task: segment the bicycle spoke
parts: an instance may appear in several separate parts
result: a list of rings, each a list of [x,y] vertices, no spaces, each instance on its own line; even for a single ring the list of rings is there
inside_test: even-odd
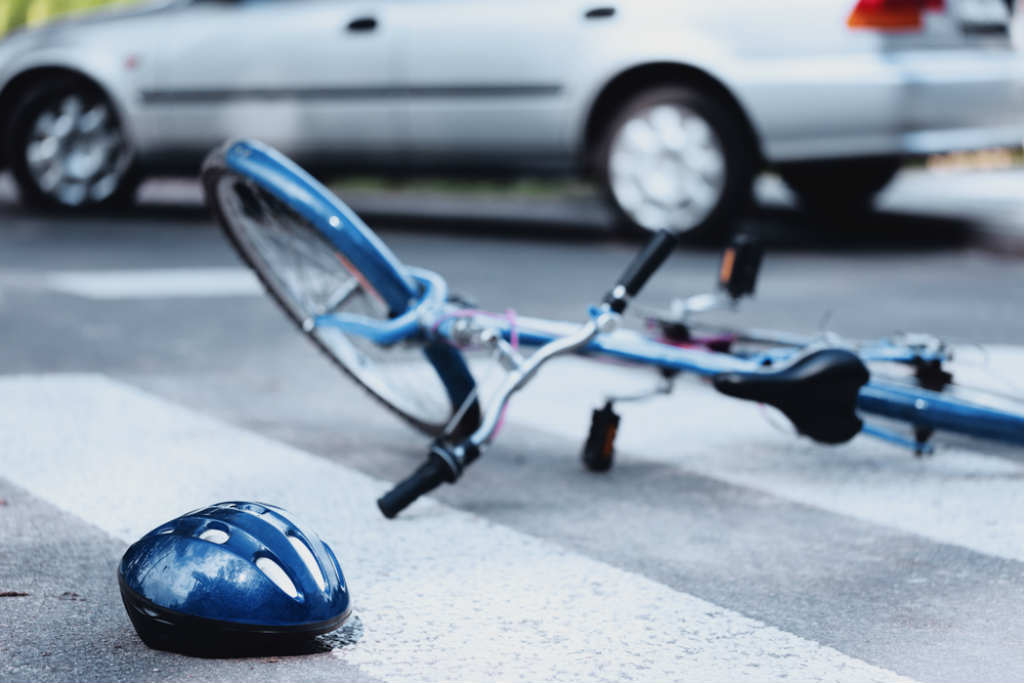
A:
[[[352,278],[350,281],[338,288],[334,294],[329,299],[320,315],[326,315],[333,313],[348,301],[350,297],[358,291],[360,286],[356,279]]]
[[[361,280],[330,243],[307,221],[284,203],[248,179],[230,178],[223,184],[222,206],[230,209],[232,230],[251,262],[255,263],[272,290],[301,324],[316,317],[342,312],[357,314],[371,319],[386,320],[390,312],[363,288]],[[444,387],[431,365],[424,363],[418,350],[406,351],[404,346],[381,347],[369,339],[330,327],[317,327],[306,331],[365,386],[400,411],[440,430],[454,411]]]

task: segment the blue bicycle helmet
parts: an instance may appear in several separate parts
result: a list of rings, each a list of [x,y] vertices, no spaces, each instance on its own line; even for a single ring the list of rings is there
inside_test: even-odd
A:
[[[146,644],[157,649],[215,652],[266,646],[271,641],[307,638],[336,629],[350,614],[350,596],[339,564],[330,548],[312,532],[297,525],[282,508],[261,503],[223,502],[184,515],[154,529],[128,548],[119,565],[118,576],[123,603],[136,630]]]

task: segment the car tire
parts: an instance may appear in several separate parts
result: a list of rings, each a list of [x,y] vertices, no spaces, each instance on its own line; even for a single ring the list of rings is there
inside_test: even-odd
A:
[[[78,209],[104,207],[128,203],[133,200],[140,177],[118,115],[110,101],[98,88],[84,80],[70,76],[48,80],[27,91],[15,105],[4,138],[5,152],[24,204],[51,209]]]
[[[720,98],[697,88],[681,85],[666,85],[641,92],[627,101],[608,123],[597,149],[596,169],[603,190],[623,229],[634,234],[668,228],[693,241],[721,240],[731,233],[738,218],[749,206],[758,155],[744,121],[734,107]]]
[[[779,169],[780,174],[789,186],[797,195],[802,205],[810,209],[826,211],[858,209],[868,208],[875,196],[891,181],[901,168],[902,160],[898,158],[871,159],[825,162],[814,162],[786,165]]]

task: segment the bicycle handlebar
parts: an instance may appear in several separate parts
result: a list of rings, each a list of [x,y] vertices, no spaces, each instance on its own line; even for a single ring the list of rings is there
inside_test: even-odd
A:
[[[479,450],[469,444],[453,448],[437,440],[433,446],[426,462],[407,478],[396,485],[377,501],[378,507],[387,518],[392,518],[415,501],[419,497],[433,490],[445,482],[452,483],[457,480],[466,465],[473,461],[479,454]]]
[[[664,262],[672,252],[678,242],[678,235],[663,229],[653,234],[641,252],[636,255],[619,278],[615,286],[605,297],[605,302],[617,313],[623,313],[629,298],[636,296],[650,278]]]
[[[451,479],[451,473],[447,465],[438,458],[432,457],[406,479],[400,482],[390,491],[377,500],[378,507],[386,518],[393,518],[420,496],[430,492],[444,482]]]

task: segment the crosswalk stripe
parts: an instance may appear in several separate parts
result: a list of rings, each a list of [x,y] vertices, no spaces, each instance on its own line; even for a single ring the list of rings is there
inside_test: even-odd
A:
[[[239,267],[194,267],[138,270],[56,271],[44,275],[41,280],[42,286],[55,291],[91,299],[107,300],[213,297],[254,296],[263,294],[262,286],[250,270]]]
[[[98,375],[10,376],[0,380],[0,462],[4,478],[127,542],[176,514],[220,499],[255,499],[284,505],[313,526],[339,552],[365,632],[358,644],[337,650],[335,655],[377,677],[391,681],[421,681],[425,677],[455,680],[680,680],[807,680],[880,681],[906,680],[893,673],[656,582],[426,499],[398,521],[383,521],[372,502],[389,485],[345,467],[192,412]]]
[[[683,380],[673,396],[640,403],[618,403],[616,409],[622,417],[615,444],[620,464],[634,457],[667,463],[679,468],[811,506],[998,557],[1024,561],[1024,497],[1021,493],[1024,465],[983,451],[1005,451],[1007,447],[978,441],[978,451],[942,446],[934,457],[914,458],[907,450],[861,435],[843,446],[824,446],[779,430],[789,425],[781,414],[773,422],[760,406],[723,397],[706,385]],[[584,441],[592,408],[609,393],[627,394],[656,382],[652,372],[570,358],[553,363],[509,408],[509,422]],[[978,385],[986,380],[997,389],[1012,390],[991,368],[998,368],[1003,377],[1024,377],[1024,350],[1011,347],[993,347],[987,350],[987,365],[966,361],[954,373]],[[965,359],[978,360],[979,352],[964,349]]]

